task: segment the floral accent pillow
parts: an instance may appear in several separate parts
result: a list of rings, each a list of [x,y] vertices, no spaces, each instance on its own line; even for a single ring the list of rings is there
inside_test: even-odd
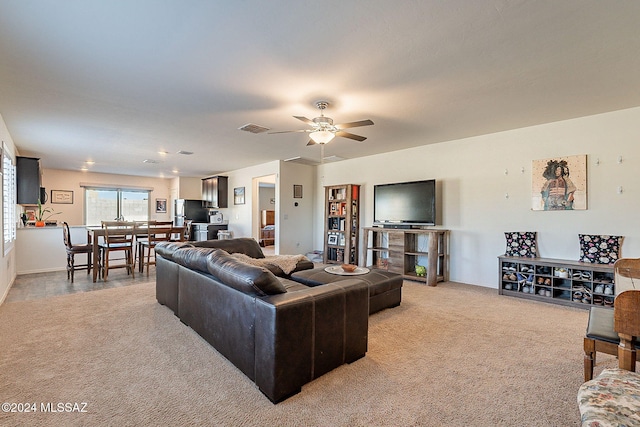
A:
[[[613,264],[619,257],[623,236],[597,235],[587,235],[579,234],[580,250],[580,256],[579,261],[584,262],[598,264]]]
[[[505,232],[506,244],[506,256],[525,257],[533,258],[538,256],[537,253],[536,232]]]

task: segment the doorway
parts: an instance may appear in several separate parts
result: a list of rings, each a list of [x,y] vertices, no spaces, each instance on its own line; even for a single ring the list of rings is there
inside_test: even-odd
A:
[[[253,214],[254,236],[262,248],[265,255],[270,255],[277,254],[278,241],[277,222],[278,214],[276,194],[276,174],[253,178],[254,193],[258,196],[254,204],[255,208]]]

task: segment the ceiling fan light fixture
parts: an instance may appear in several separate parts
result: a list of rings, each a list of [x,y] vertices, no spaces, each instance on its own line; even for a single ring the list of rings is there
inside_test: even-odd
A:
[[[335,134],[329,131],[325,130],[318,130],[320,131],[315,131],[309,134],[310,138],[315,142],[318,144],[325,144],[331,141],[335,136]]]

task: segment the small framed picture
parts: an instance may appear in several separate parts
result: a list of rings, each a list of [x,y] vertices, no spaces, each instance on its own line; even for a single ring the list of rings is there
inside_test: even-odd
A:
[[[245,187],[237,187],[235,188],[234,189],[234,204],[236,205],[240,205],[245,204]]]
[[[296,198],[302,198],[303,196],[303,186],[301,185],[293,185],[293,197]]]
[[[73,204],[73,191],[65,190],[51,190],[51,203],[58,204]]]
[[[328,241],[327,239],[328,244],[332,245],[336,245],[338,241],[338,236],[334,234],[332,234],[328,236]]]
[[[157,198],[155,199],[156,203],[156,213],[166,213],[167,211],[167,199],[161,198]]]

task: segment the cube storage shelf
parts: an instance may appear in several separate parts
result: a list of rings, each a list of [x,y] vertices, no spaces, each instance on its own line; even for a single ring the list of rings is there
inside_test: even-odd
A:
[[[576,261],[546,258],[528,258],[504,256],[499,256],[499,294],[536,300],[574,307],[588,308],[594,305],[600,306],[613,307],[615,292],[614,274],[613,265],[592,264]]]

